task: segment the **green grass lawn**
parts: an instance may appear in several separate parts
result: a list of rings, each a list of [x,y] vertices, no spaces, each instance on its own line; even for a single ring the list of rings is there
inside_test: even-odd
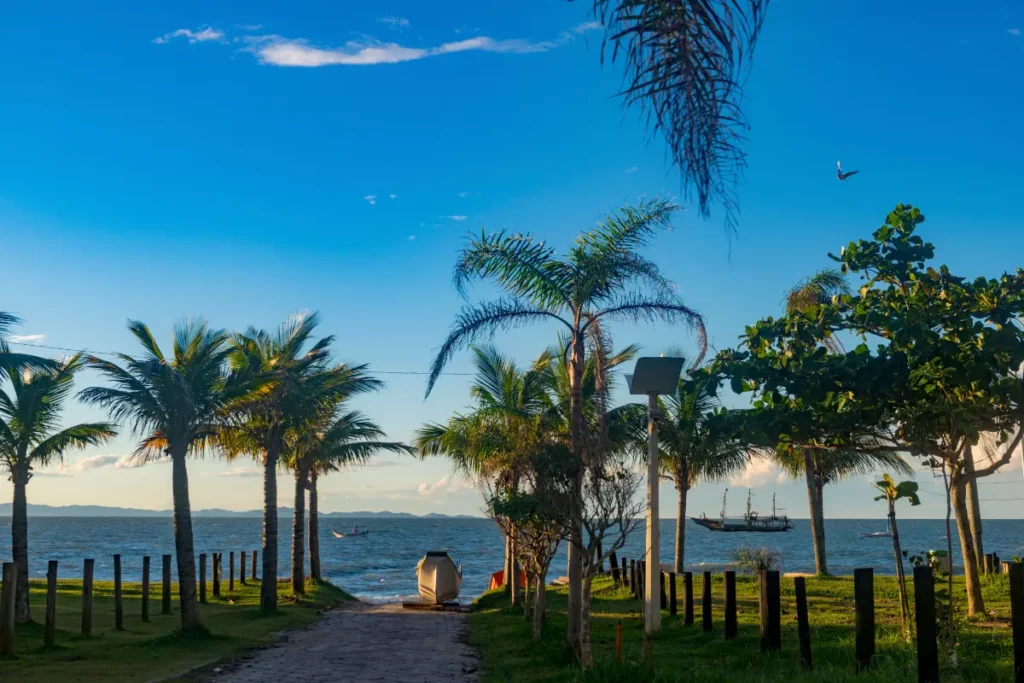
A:
[[[625,591],[615,589],[609,578],[599,577],[594,583],[592,646],[596,669],[584,677],[564,644],[567,623],[565,588],[549,589],[550,614],[541,643],[534,643],[521,611],[512,611],[502,590],[485,593],[478,601],[479,610],[470,616],[470,640],[480,651],[486,681],[532,683],[574,680],[649,682],[687,681],[720,683],[840,681],[909,683],[916,680],[916,650],[900,636],[897,590],[894,577],[875,577],[876,613],[876,665],[872,671],[856,675],[854,652],[854,609],[852,577],[807,580],[814,672],[804,672],[800,664],[793,579],[782,578],[782,651],[763,655],[760,651],[757,578],[737,576],[738,639],[724,642],[723,576],[713,576],[714,632],[701,632],[701,576],[694,575],[695,625],[683,626],[682,579],[678,578],[679,617],[671,617],[663,611],[662,631],[652,639],[649,662],[644,663],[639,603]],[[995,615],[985,620],[961,623],[958,658],[959,668],[944,670],[942,681],[1012,681],[1012,648],[1007,577],[1003,574],[984,578],[985,605]],[[623,631],[623,664],[615,659],[615,629],[621,620]],[[962,581],[956,590],[962,595]]]
[[[258,613],[260,583],[250,581],[245,587],[236,582],[234,591],[228,593],[226,580],[222,586],[222,597],[215,599],[208,590],[209,604],[200,606],[201,621],[209,630],[209,635],[183,637],[178,633],[177,584],[172,587],[172,614],[161,614],[161,584],[152,585],[150,593],[150,621],[146,623],[141,620],[141,583],[123,584],[124,631],[115,631],[114,624],[113,582],[94,582],[92,637],[81,638],[81,581],[59,581],[56,611],[56,645],[52,649],[43,647],[45,608],[45,581],[31,581],[31,605],[34,622],[16,627],[15,656],[0,659],[0,681],[36,682],[149,681],[175,675],[214,661],[231,658],[247,650],[270,642],[279,631],[306,625],[314,621],[323,609],[354,599],[342,590],[329,584],[307,585],[307,597],[298,602],[291,598],[290,587],[282,582],[280,608],[275,616],[265,617]]]

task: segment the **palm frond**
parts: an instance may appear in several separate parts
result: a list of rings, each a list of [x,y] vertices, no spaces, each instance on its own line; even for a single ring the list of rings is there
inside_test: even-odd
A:
[[[696,334],[698,343],[698,352],[695,363],[699,364],[707,351],[707,337],[703,317],[696,311],[686,306],[676,298],[647,298],[640,294],[627,294],[614,300],[610,306],[593,317],[599,319],[604,317],[623,318],[637,322],[651,322],[659,320],[671,323],[683,323]]]
[[[471,237],[468,246],[462,250],[454,270],[453,283],[457,291],[464,296],[469,282],[474,279],[492,279],[512,295],[540,308],[549,310],[564,306],[569,302],[571,274],[562,262],[556,261],[554,250],[530,236],[517,234],[509,235],[504,231],[489,235],[482,231],[479,238]]]
[[[116,426],[111,423],[101,422],[97,423],[84,423],[72,426],[53,434],[36,445],[32,450],[30,458],[42,465],[47,465],[55,461],[61,461],[66,451],[102,444],[117,436]]]

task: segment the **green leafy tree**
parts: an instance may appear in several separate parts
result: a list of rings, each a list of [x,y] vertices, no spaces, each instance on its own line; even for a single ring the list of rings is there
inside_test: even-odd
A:
[[[912,507],[920,504],[918,493],[918,483],[911,481],[905,481],[897,484],[889,474],[884,474],[882,480],[876,483],[874,487],[882,493],[875,500],[885,500],[887,504],[887,513],[894,551],[900,600],[902,624],[905,636],[909,641],[911,634],[911,628],[909,602],[904,570],[903,561],[895,510],[895,503],[901,499],[906,499]]]
[[[12,543],[13,559],[18,571],[16,598],[16,619],[22,623],[30,620],[28,573],[27,487],[35,467],[60,462],[69,451],[103,443],[116,435],[115,426],[103,422],[79,424],[64,428],[60,425],[62,409],[72,390],[74,376],[83,365],[82,356],[76,355],[58,361],[54,370],[34,370],[26,368],[20,371],[10,368],[0,372],[0,382],[6,381],[9,385],[8,391],[0,385],[0,460],[13,485],[12,524]]]
[[[142,347],[143,353],[137,358],[127,354],[117,354],[118,363],[91,356],[86,360],[107,382],[110,386],[85,388],[79,395],[84,402],[104,407],[114,421],[127,425],[140,440],[134,456],[142,461],[167,457],[171,460],[175,550],[178,576],[181,625],[184,632],[201,631],[196,594],[196,570],[186,461],[189,456],[199,455],[212,446],[222,423],[223,412],[229,404],[248,389],[242,386],[230,387],[225,378],[225,368],[228,355],[227,334],[220,330],[210,330],[203,321],[193,321],[175,326],[172,356],[166,357],[147,326],[139,321],[129,321],[128,328]]]
[[[582,477],[586,443],[582,391],[588,329],[596,323],[621,318],[637,321],[685,322],[698,332],[702,350],[705,343],[702,317],[682,303],[655,264],[638,253],[659,229],[667,228],[678,206],[657,198],[624,208],[606,217],[596,228],[579,236],[564,259],[558,259],[553,249],[529,236],[500,232],[472,238],[457,262],[454,278],[456,289],[463,294],[472,280],[491,280],[507,295],[493,302],[466,306],[456,318],[431,367],[427,394],[452,356],[460,349],[480,337],[530,323],[545,321],[559,323],[569,337],[568,354],[570,386],[570,449],[579,464],[577,495],[573,496],[576,516],[569,548],[568,641],[579,652],[582,588],[581,528],[582,524]]]

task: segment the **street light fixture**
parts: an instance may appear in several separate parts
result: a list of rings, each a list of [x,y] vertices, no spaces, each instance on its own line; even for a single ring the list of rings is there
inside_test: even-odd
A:
[[[684,362],[682,358],[647,357],[638,359],[633,375],[626,375],[627,383],[631,394],[648,395],[648,460],[647,483],[648,505],[647,509],[645,558],[647,565],[644,580],[644,597],[645,631],[650,634],[660,630],[662,580],[661,576],[658,486],[659,482],[658,457],[658,420],[663,419],[663,413],[658,406],[658,396],[675,393]]]

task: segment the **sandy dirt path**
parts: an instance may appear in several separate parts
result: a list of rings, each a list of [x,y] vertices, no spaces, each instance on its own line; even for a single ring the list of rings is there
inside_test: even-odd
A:
[[[404,610],[398,604],[378,605],[360,605],[330,611],[318,622],[306,630],[290,632],[280,643],[260,651],[230,671],[214,676],[211,680],[220,683],[296,683],[359,682],[432,683],[478,680],[476,654],[463,641],[462,635],[466,626],[465,615],[451,612],[429,612]]]

